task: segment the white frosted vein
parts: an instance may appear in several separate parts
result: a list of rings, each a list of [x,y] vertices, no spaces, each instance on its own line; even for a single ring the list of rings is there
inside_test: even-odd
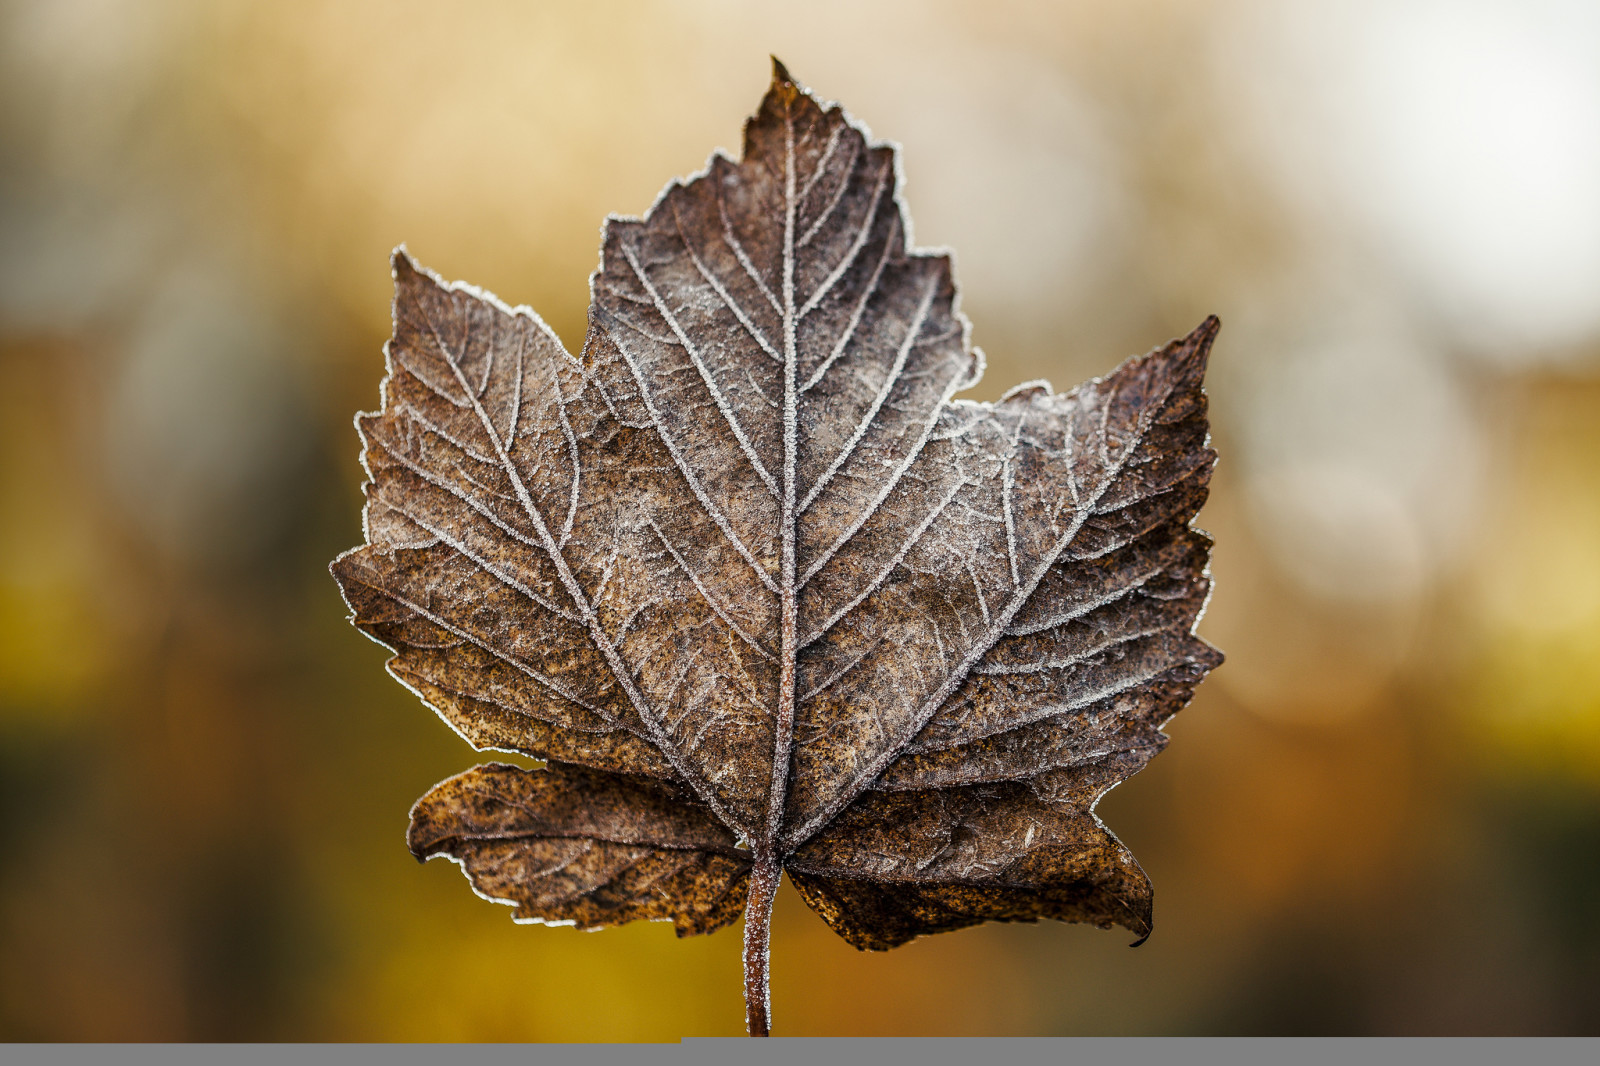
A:
[[[739,303],[731,296],[718,278],[704,263],[684,232],[675,201],[671,205],[679,238],[697,271],[712,288],[766,355],[776,363],[782,364],[783,357],[755,324]]]
[[[400,364],[412,378],[422,384],[424,388],[452,406],[461,409],[470,409],[470,403],[447,392],[426,377],[411,368],[402,361]],[[433,330],[436,343],[440,345],[442,354],[442,341],[438,339],[437,332]]]
[[[807,692],[797,698],[797,703],[804,704],[819,695],[845,676],[856,666],[879,648],[886,639],[880,635],[873,640],[861,651]]]
[[[950,383],[925,422],[914,445],[881,486],[878,493],[831,545],[814,560],[799,580],[799,587],[804,588],[879,509],[922,452],[949,399],[964,382],[958,377]]]
[[[561,389],[559,372],[552,374],[552,388],[555,394],[558,419],[568,446],[572,471],[569,494],[569,505],[558,542],[558,547],[564,549],[572,533],[580,497],[581,471],[581,461],[578,443],[567,414],[567,401]]]
[[[817,368],[801,388],[801,392],[807,392],[819,382],[842,355],[855,334],[870,299],[876,292],[879,279],[898,243],[899,219],[897,215],[891,222],[891,228],[875,268],[854,308],[846,329],[842,331],[829,355]]]
[[[837,611],[824,623],[800,642],[800,648],[808,647],[824,635],[847,614],[882,586],[885,580],[902,561],[955,497],[969,483],[959,479],[953,488],[924,518],[906,539],[890,560],[871,581],[867,583],[857,596]]]
[[[785,154],[784,177],[785,203],[782,263],[784,365],[782,507],[780,534],[780,650],[778,694],[766,833],[760,844],[763,863],[774,859],[769,850],[781,831],[792,753],[796,709],[798,600],[796,582],[796,529],[797,459],[799,432],[797,377],[798,359],[797,316],[795,312],[795,282],[796,262],[795,229],[798,209],[792,100],[785,99]]]
[[[915,339],[927,316],[935,290],[938,275],[930,275],[916,313],[908,327],[890,370],[871,405],[833,461],[819,478],[798,509],[803,514],[818,497],[842,466],[846,463],[877,418],[882,408],[902,374]]]
[[[1014,517],[1013,519],[1012,497],[1014,490],[1014,479],[1012,463],[1020,436],[1025,415],[1019,417],[1011,438],[1006,455],[1002,463],[1002,498],[1003,514],[1007,540],[1007,549],[1012,589],[1020,585]]]
[[[571,720],[557,722],[553,719],[538,714],[524,706],[517,706],[489,692],[474,692],[465,690],[459,685],[442,683],[440,678],[422,669],[415,663],[403,663],[390,667],[397,678],[402,670],[435,689],[460,697],[491,705],[511,715],[556,724],[563,730],[581,734],[603,735],[621,730],[637,735],[635,731],[614,720],[608,720],[610,727],[590,727]],[[447,719],[447,724],[465,739],[472,743],[458,727]],[[413,688],[408,681],[407,688]]]
[[[543,549],[555,565],[562,584],[580,613],[593,641],[658,748],[677,772],[728,826],[743,824],[722,802],[710,784],[694,766],[688,762],[661,725],[660,719],[645,697],[605,631],[532,498],[483,406],[467,386],[461,367],[439,335],[431,317],[424,314],[445,361],[466,393],[520,500],[542,543]],[[463,346],[470,331],[469,317],[464,328]]]
[[[1099,687],[1078,694],[1067,700],[1028,705],[1021,713],[987,721],[980,726],[963,729],[958,736],[949,740],[923,745],[913,744],[907,749],[919,754],[958,747],[1077,711],[1145,684],[1167,672],[1173,664],[1168,663],[1151,666],[1147,669],[1113,677]]]
[[[1028,624],[1009,626],[1005,636],[1023,636],[1060,626],[1080,618],[1098,608],[1120,600],[1142,587],[1151,579],[1163,571],[1163,567],[1156,567],[1138,576],[1132,583],[1085,602],[1071,609]]]
[[[764,465],[696,345],[692,342],[676,317],[668,307],[638,262],[634,249],[628,243],[622,243],[622,250],[634,274],[650,296],[657,310],[689,355],[716,406],[735,437],[737,443],[758,476],[776,499],[780,491],[776,481]],[[647,388],[643,378],[639,381],[641,389]]]
[[[617,333],[608,327],[607,331],[640,388],[640,397],[651,417],[655,430],[704,511],[711,518],[740,556],[750,567],[764,587],[775,594],[779,592],[778,585],[733,529],[728,518],[712,500],[675,441],[665,430],[652,396],[644,386],[641,370],[634,357]],[[608,314],[604,318],[622,321],[615,316]]]
[[[855,239],[838,264],[801,308],[796,317],[802,319],[823,300],[853,263],[871,235],[872,228],[878,213],[878,209],[891,167],[891,160],[886,158],[885,163],[880,169],[873,195]]]
[[[769,661],[776,661],[775,657],[741,626],[733,618],[730,612],[712,593],[655,522],[651,520],[648,524],[680,569],[689,579],[706,603],[723,623],[762,657]]]
[[[984,626],[988,628],[992,624],[985,594],[978,573],[969,558],[963,565],[972,582],[978,601]]]
[[[551,692],[573,704],[608,721],[623,725],[611,712],[582,698],[557,681],[547,676],[519,658],[497,648],[481,638],[389,589],[375,588],[380,594],[460,639],[467,641],[517,669]]]
[[[515,448],[518,441],[517,432],[520,420],[525,355],[527,343],[527,331],[519,332],[519,342],[517,352],[515,376],[513,380],[513,393],[510,409],[510,419],[505,437],[508,451]]]
[[[807,229],[797,242],[796,247],[802,248],[808,245],[831,216],[847,190],[855,163],[858,147],[852,139],[850,161],[843,166],[839,183],[825,208]],[[799,201],[803,204],[812,187],[826,170],[826,166],[845,127],[841,124],[836,127],[825,154],[799,197]]]
[[[397,404],[393,409],[396,416],[404,415],[420,425],[425,430],[456,448],[477,462],[492,466],[497,465],[497,460],[478,451],[466,442],[456,437],[432,421],[420,410],[408,404]]]
[[[813,188],[826,171],[829,163],[847,127],[843,122],[833,125],[828,142],[811,175],[797,194],[797,201],[802,207]],[[852,143],[852,153],[856,149]],[[802,241],[797,247],[804,246]]]
[[[406,518],[431,534],[503,584],[514,589],[551,613],[568,621],[579,624],[583,621],[581,617],[549,600],[522,581],[470,549],[466,544],[443,529],[416,514],[406,511]]]
[[[613,317],[627,326],[630,330],[659,345],[666,347],[681,347],[681,341],[674,335],[666,335],[657,333],[641,325],[629,316],[613,311]],[[614,295],[616,290],[611,290]],[[651,309],[655,309],[652,304]]]
[[[486,392],[494,368],[496,352],[496,345],[492,342],[485,345],[485,356],[483,364],[483,370],[475,394],[481,399]]]
[[[1062,658],[1040,660],[1016,664],[980,663],[973,668],[973,673],[988,676],[1008,676],[1037,674],[1076,667],[1109,650],[1142,638],[1159,635],[1175,627],[1183,626],[1187,620],[1181,618],[1164,620],[1162,624],[1118,635],[1113,639],[1105,640],[1075,654]]]
[[[449,494],[489,521],[497,528],[522,544],[535,550],[542,550],[542,544],[508,523],[490,508],[475,497],[463,492],[459,487],[423,467],[408,457],[379,442],[384,452],[411,473]]]
[[[750,260],[734,231],[731,221],[728,217],[720,183],[715,184],[717,205],[725,241],[748,276],[752,280],[775,311],[782,313],[782,307]]]
[[[806,821],[783,837],[783,850],[791,851],[816,833],[875,781],[902,754],[938,710],[1001,637],[1047,573],[1080,530],[1101,497],[1120,475],[1124,463],[1135,450],[1133,444],[1143,437],[1156,413],[1163,409],[1169,396],[1150,397],[1141,409],[1135,429],[1120,461],[1106,464],[1101,484],[1078,511],[1074,520],[1044,556],[1023,586],[1016,589],[984,639],[977,642],[924,702],[899,743],[887,746],[839,787],[834,796]],[[1105,437],[1108,431],[1110,400],[1107,396],[1100,420],[1100,455],[1106,455]],[[1016,728],[1016,724],[1008,724],[1005,729]]]

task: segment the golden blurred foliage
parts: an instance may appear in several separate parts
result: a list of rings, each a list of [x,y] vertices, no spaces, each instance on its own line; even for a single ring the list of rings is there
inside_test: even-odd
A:
[[[665,182],[737,142],[776,53],[803,80],[899,143],[918,243],[955,247],[965,309],[991,365],[979,399],[1033,377],[1064,387],[1221,314],[1211,393],[1220,468],[1201,524],[1216,535],[1216,595],[1200,630],[1230,657],[1170,729],[1172,747],[1100,808],[1158,886],[1157,932],[1136,952],[1115,934],[1077,927],[980,927],[869,955],[845,946],[785,888],[774,925],[774,1022],[779,1035],[1600,1033],[1600,197],[1600,14],[1566,2],[1213,0],[591,4],[15,0],[0,6],[0,917],[0,1040],[665,1040],[742,1031],[737,932],[680,942],[661,924],[590,933],[514,925],[441,862],[417,869],[402,842],[410,802],[477,756],[380,668],[385,655],[348,627],[326,561],[359,539],[355,411],[374,404],[388,322],[387,252],[402,240],[424,264],[534,307],[576,348],[604,216],[642,213]]]

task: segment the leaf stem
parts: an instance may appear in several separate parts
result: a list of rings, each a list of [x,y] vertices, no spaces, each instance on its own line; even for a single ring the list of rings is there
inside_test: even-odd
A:
[[[744,926],[744,989],[747,1011],[747,1029],[751,1037],[766,1037],[770,1035],[769,956],[771,912],[781,877],[781,868],[772,853],[756,854],[750,877],[750,886]]]

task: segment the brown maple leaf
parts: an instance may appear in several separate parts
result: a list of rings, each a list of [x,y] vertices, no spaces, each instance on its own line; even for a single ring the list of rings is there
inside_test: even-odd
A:
[[[408,841],[416,856],[456,859],[481,895],[515,905],[518,920],[600,927],[640,918],[673,920],[680,935],[710,932],[745,914],[746,995],[751,1033],[768,1032],[767,925],[781,871],[831,927],[857,948],[878,949],[985,921],[1067,920],[1150,932],[1151,888],[1143,870],[1093,813],[1098,798],[1161,750],[1163,726],[1222,657],[1192,633],[1209,593],[1208,539],[1189,524],[1205,499],[1213,462],[1201,379],[1217,320],[1064,395],[1032,382],[989,404],[954,399],[983,369],[959,311],[948,257],[911,250],[893,146],[873,143],[839,107],[822,105],[776,64],[773,84],[746,129],[742,162],[716,153],[703,173],[669,186],[642,219],[608,218],[582,355],[575,360],[535,313],[423,271],[400,249],[382,411],[358,417],[367,472],[364,545],[332,564],[356,625],[395,652],[387,667],[473,745],[545,759],[543,770],[485,764],[437,785],[414,806]]]

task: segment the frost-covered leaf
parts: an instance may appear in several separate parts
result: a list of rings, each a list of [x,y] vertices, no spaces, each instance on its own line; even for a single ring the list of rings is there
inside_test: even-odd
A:
[[[596,927],[643,917],[674,920],[680,934],[710,931],[735,919],[748,893],[746,962],[753,1031],[765,1031],[766,922],[780,873],[851,944],[876,949],[986,920],[1062,919],[1150,932],[1150,882],[1092,811],[1099,796],[1145,764],[1166,742],[1160,728],[1221,656],[1192,633],[1209,591],[1208,538],[1191,528],[1212,470],[1202,378],[1217,320],[1064,395],[1032,382],[989,404],[954,398],[981,374],[946,257],[909,248],[893,147],[873,143],[840,108],[819,103],[778,67],[737,162],[717,153],[702,174],[670,185],[642,219],[608,219],[583,352],[574,359],[538,317],[464,284],[446,284],[396,252],[394,320],[381,412],[359,417],[367,470],[366,543],[332,564],[357,625],[396,652],[388,667],[477,748],[520,752],[549,762],[542,771],[485,765],[438,785],[413,810],[412,850],[455,857],[482,894],[515,903],[519,917]]]

